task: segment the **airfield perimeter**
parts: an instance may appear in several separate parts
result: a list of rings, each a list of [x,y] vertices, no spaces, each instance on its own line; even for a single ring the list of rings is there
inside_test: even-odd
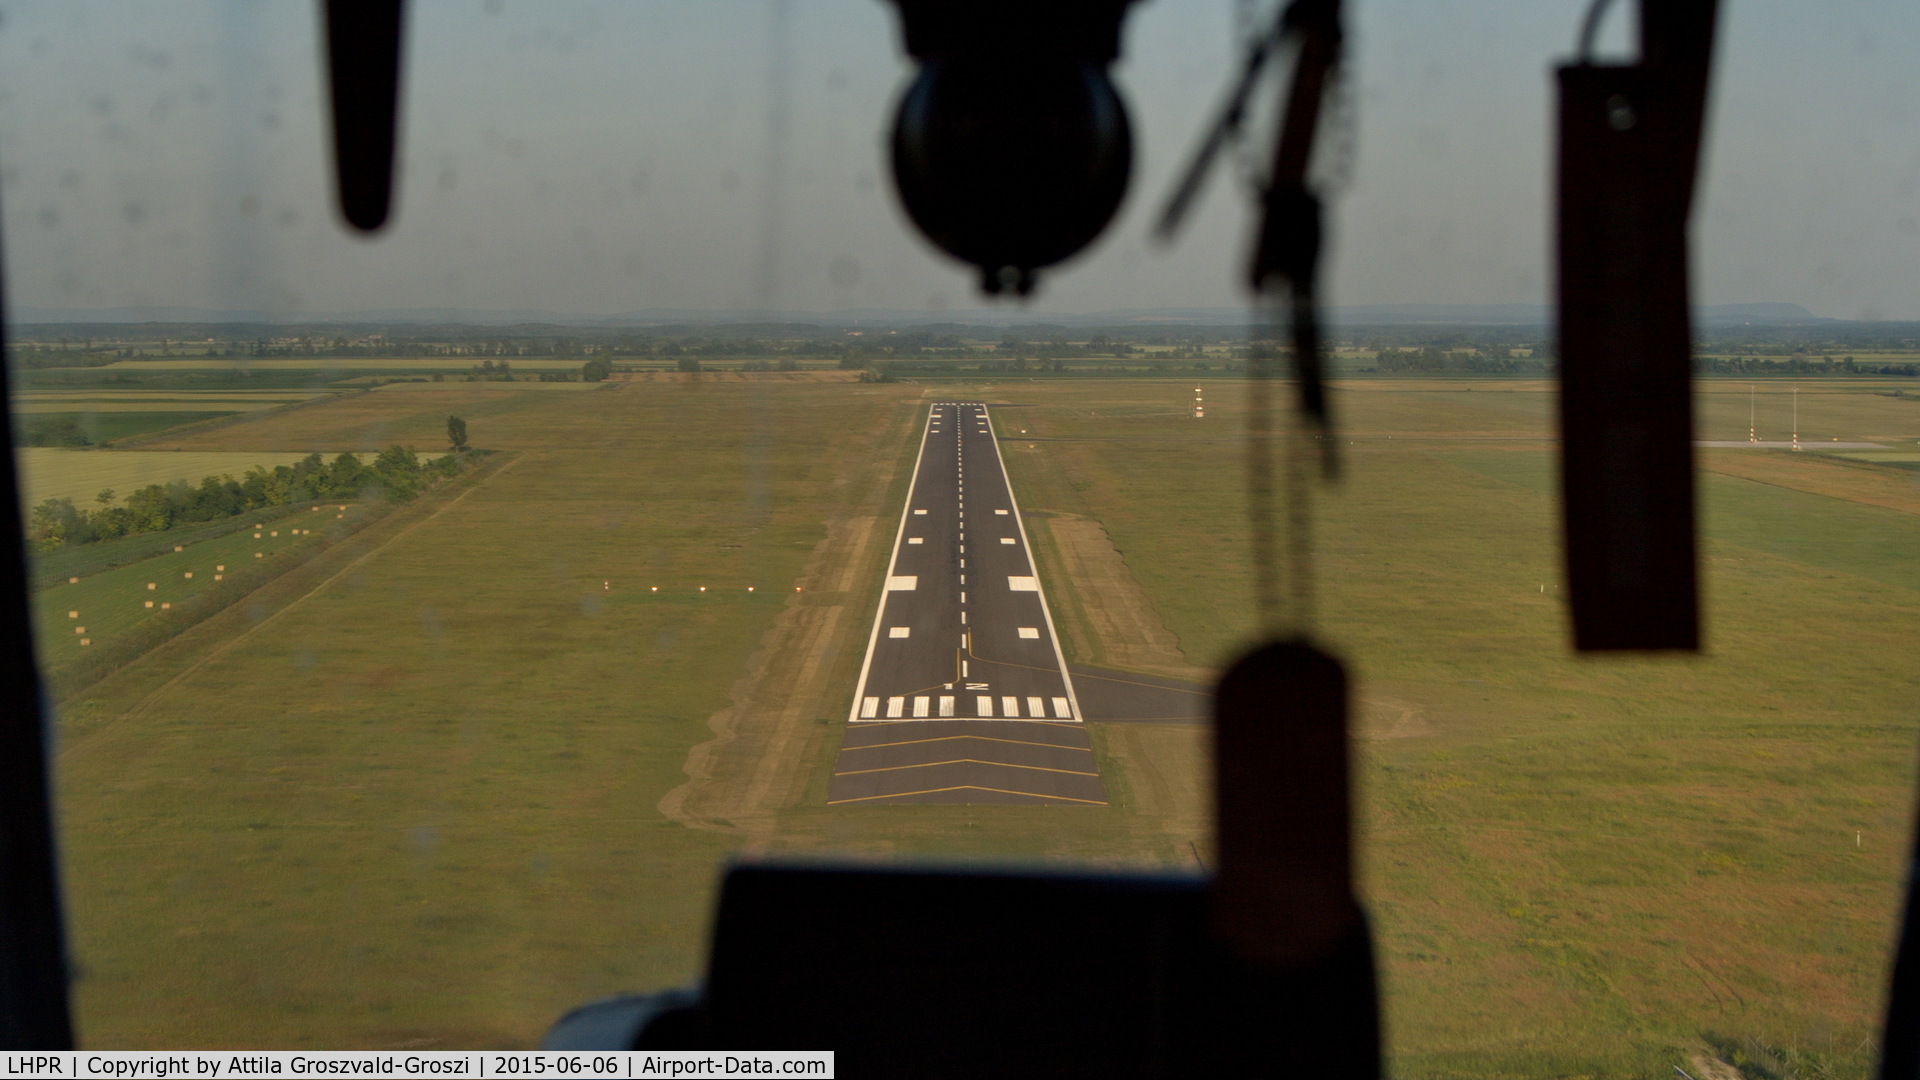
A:
[[[58,765],[83,1038],[93,1046],[527,1045],[559,1010],[601,994],[696,978],[717,864],[734,851],[1017,858],[1194,868],[1207,862],[1204,730],[1197,723],[1084,723],[1106,804],[1029,806],[828,805],[835,763],[867,695],[855,693],[930,404],[988,402],[1065,660],[1178,686],[1229,659],[1251,631],[1239,464],[1240,387],[1216,379],[1204,422],[1186,415],[1189,384],[1150,379],[897,385],[771,375],[763,379],[666,378],[558,393],[530,384],[402,384],[156,441],[150,450],[301,452],[406,443],[437,451],[450,412],[507,461],[472,484],[373,521],[324,589],[290,574],[61,705]],[[1770,450],[1703,451],[1709,655],[1698,659],[1580,661],[1567,656],[1555,583],[1548,387],[1535,381],[1359,381],[1341,388],[1349,479],[1320,505],[1321,637],[1348,656],[1361,687],[1360,808],[1366,895],[1378,929],[1396,1074],[1636,1074],[1728,1039],[1818,1056],[1854,1076],[1877,1010],[1912,796],[1920,490],[1901,463]],[[1800,384],[1803,438],[1913,446],[1920,406],[1858,381]],[[1702,438],[1744,439],[1748,396],[1704,386]]]

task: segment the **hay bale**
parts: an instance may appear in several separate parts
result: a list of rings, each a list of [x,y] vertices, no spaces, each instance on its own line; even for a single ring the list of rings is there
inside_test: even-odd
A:
[[[216,570],[223,572],[224,570],[224,564],[216,565]]]
[[[192,571],[188,571],[184,573],[184,578],[189,579],[193,578],[194,575]]]
[[[70,619],[77,619],[78,614],[77,610],[70,610],[68,614]]]
[[[223,575],[216,573],[214,580],[218,581],[223,580]]]
[[[153,582],[149,582],[146,587],[150,590],[154,590],[157,588],[157,584]]]
[[[75,627],[74,631],[77,635],[86,634],[86,627]]]
[[[160,606],[163,610],[170,609],[170,602],[162,602]]]
[[[90,645],[90,638],[82,638],[80,642],[81,646],[86,646]]]
[[[69,577],[69,584],[77,584],[81,580],[77,577]]]
[[[144,606],[149,609],[154,607],[154,601],[150,600],[146,600]]]

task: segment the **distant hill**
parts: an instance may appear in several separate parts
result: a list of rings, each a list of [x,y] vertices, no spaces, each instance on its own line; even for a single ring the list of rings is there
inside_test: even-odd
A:
[[[830,312],[736,311],[678,308],[644,309],[609,316],[532,309],[400,308],[345,312],[302,312],[214,309],[178,306],[127,306],[92,309],[21,306],[8,312],[12,322],[23,326],[151,324],[286,326],[362,325],[616,327],[625,326],[779,324],[924,326],[931,325],[1106,327],[1142,325],[1244,326],[1249,321],[1248,307],[1179,307],[1114,310],[1076,314],[1003,307],[935,311],[872,308]],[[1326,320],[1336,327],[1418,325],[1546,327],[1552,310],[1541,304],[1395,304],[1330,308]],[[1703,326],[1789,326],[1831,323],[1796,303],[1769,302],[1696,307],[1696,322]]]

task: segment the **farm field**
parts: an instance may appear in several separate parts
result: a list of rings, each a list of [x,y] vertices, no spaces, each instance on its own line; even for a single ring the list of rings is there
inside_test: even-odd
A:
[[[71,498],[76,505],[90,505],[98,491],[112,488],[120,498],[144,486],[182,481],[196,484],[205,476],[230,474],[239,478],[251,467],[291,464],[312,451],[206,451],[196,452],[29,447],[16,449],[21,469],[23,506],[30,507],[50,498]],[[378,452],[379,446],[370,450],[345,448],[357,453]]]
[[[300,508],[307,513],[260,518],[261,529],[242,529],[212,539],[178,545],[181,549],[37,590],[33,597],[35,626],[43,669],[56,678],[82,658],[83,650],[104,651],[144,623],[211,590],[229,574],[237,576],[257,561],[309,553],[326,537],[344,535],[364,511],[360,506],[333,503]],[[163,534],[148,534],[149,542],[164,542]]]
[[[122,360],[103,365],[104,370],[114,372],[170,371],[380,371],[385,372],[418,371],[466,372],[488,361],[499,363],[497,359],[466,356],[449,357],[408,357],[374,358],[365,357],[177,358]],[[515,371],[579,371],[583,361],[578,358],[522,358],[508,357],[504,359]]]
[[[1167,671],[1210,671],[1245,646],[1252,629],[1240,470],[1241,387],[1211,383],[1205,422],[1185,418],[1189,387],[1168,379],[911,385],[658,381],[569,396],[528,392],[541,384],[405,384],[156,443],[182,455],[437,442],[449,412],[467,416],[475,443],[513,457],[482,483],[369,540],[369,556],[311,595],[267,589],[61,706],[59,775],[85,1039],[90,1046],[529,1045],[558,1011],[595,996],[695,978],[718,861],[733,852],[920,855],[1191,868],[1207,858],[1204,733],[1198,726],[1101,724],[1092,733],[1113,804],[1105,808],[832,807],[822,799],[926,400],[954,393],[1010,405],[995,420],[1072,659]],[[1556,593],[1549,387],[1519,380],[1360,380],[1337,396],[1348,479],[1319,500],[1320,633],[1356,674],[1363,883],[1378,933],[1394,1076],[1658,1075],[1699,1055],[1793,1058],[1863,1077],[1911,818],[1918,679],[1904,656],[1920,627],[1913,472],[1813,454],[1731,450],[1702,455],[1709,652],[1693,659],[1573,659]],[[1920,436],[1916,402],[1803,381],[1802,437],[1908,443]],[[1747,391],[1708,380],[1701,395],[1701,438],[1745,438]],[[1067,556],[1100,573],[1078,582],[1060,570]]]
[[[326,396],[324,392],[252,391],[155,391],[131,392],[124,390],[70,391],[26,391],[19,395],[14,406],[16,412],[28,414],[70,412],[162,412],[175,410],[256,411]]]

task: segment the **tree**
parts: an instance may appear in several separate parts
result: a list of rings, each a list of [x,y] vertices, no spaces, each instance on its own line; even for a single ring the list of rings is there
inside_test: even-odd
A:
[[[112,488],[101,490],[94,499],[103,507],[110,506],[114,500],[115,494]]]
[[[697,356],[682,356],[677,363],[677,370],[681,372],[698,372],[702,370],[702,365]]]
[[[602,356],[596,356],[584,363],[582,367],[583,381],[594,382],[603,381],[611,375],[613,366],[609,358]]]
[[[465,450],[468,440],[468,433],[466,421],[458,416],[449,416],[447,422],[447,433],[452,448],[456,453]]]

